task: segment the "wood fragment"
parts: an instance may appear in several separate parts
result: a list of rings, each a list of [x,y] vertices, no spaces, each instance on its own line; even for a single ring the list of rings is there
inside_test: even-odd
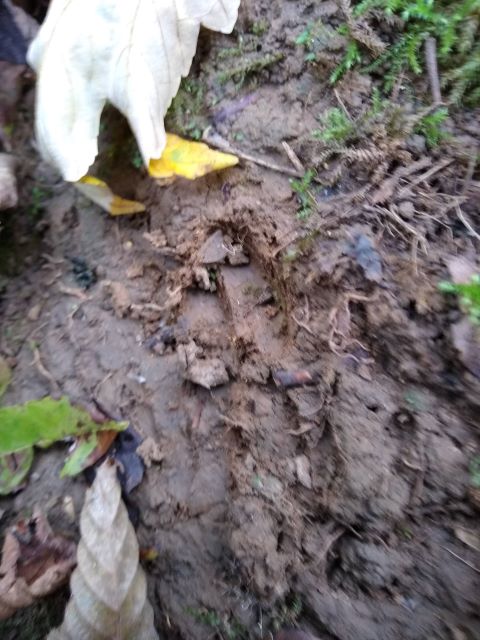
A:
[[[89,296],[85,294],[82,290],[75,288],[66,286],[59,282],[58,286],[58,290],[62,293],[77,298],[83,302],[90,300]]]
[[[297,178],[302,178],[304,173],[294,169],[277,164],[265,158],[261,158],[244,152],[238,149],[233,147],[224,139],[219,134],[212,132],[212,129],[206,129],[202,138],[204,142],[220,150],[234,155],[246,161],[279,173],[285,174]]]
[[[437,45],[435,37],[427,37],[425,43],[425,60],[428,73],[431,91],[434,105],[438,105],[442,103],[437,58]]]
[[[455,208],[457,216],[473,237],[480,241],[480,235],[474,228],[464,212],[462,210],[460,206],[457,201]]]
[[[427,171],[418,176],[414,179],[405,187],[400,190],[397,195],[397,198],[400,199],[407,197],[407,192],[411,190],[412,188],[425,181],[454,162],[454,161],[451,157],[450,159],[446,159],[438,163]]]
[[[300,160],[297,155],[291,147],[286,141],[282,141],[282,145],[287,155],[295,169],[299,172],[303,174],[305,173],[305,168]]]
[[[443,549],[449,553],[454,557],[473,570],[478,573],[480,573],[480,569],[468,561],[463,558],[447,547],[440,545],[442,549]]]

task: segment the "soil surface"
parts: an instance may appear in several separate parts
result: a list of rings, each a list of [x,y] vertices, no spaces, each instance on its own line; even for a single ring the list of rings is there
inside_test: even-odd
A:
[[[118,194],[145,202],[148,214],[121,218],[108,217],[40,160],[35,151],[32,130],[33,88],[29,86],[20,105],[12,147],[19,158],[20,208],[2,215],[1,246],[0,352],[13,366],[13,381],[3,400],[7,405],[61,393],[84,405],[96,401],[130,423],[160,449],[130,500],[139,514],[138,535],[141,547],[157,549],[158,557],[146,566],[158,629],[163,638],[271,638],[281,629],[297,627],[323,640],[479,639],[480,556],[457,536],[460,530],[479,531],[478,504],[470,487],[469,464],[480,452],[478,421],[480,384],[471,361],[472,342],[461,353],[454,332],[463,319],[456,305],[437,290],[455,256],[475,263],[477,242],[442,195],[461,196],[472,224],[480,229],[476,175],[464,182],[469,167],[454,150],[474,145],[474,113],[457,114],[448,126],[461,142],[428,153],[420,136],[410,136],[407,165],[424,160],[417,173],[395,184],[386,198],[354,198],[351,194],[369,184],[374,194],[401,164],[388,166],[379,187],[351,167],[335,187],[324,187],[309,220],[297,219],[298,202],[287,175],[249,162],[193,182],[181,180],[164,187],[133,166],[127,153],[104,155],[97,164]],[[308,22],[322,15],[335,24],[337,7],[331,2],[244,1],[236,32],[232,36],[204,35],[192,76],[205,86],[202,115],[233,147],[291,169],[281,142],[285,141],[308,163],[308,137],[326,106],[339,106],[325,76],[309,67],[294,40]],[[85,478],[59,479],[66,447],[37,451],[27,486],[14,497],[0,499],[2,529],[38,504],[47,514],[54,529],[79,533],[65,511],[66,496],[71,497],[78,517],[87,484]],[[258,56],[280,54],[276,62],[247,77],[218,84],[220,52],[236,46],[239,33]],[[349,110],[361,109],[371,79],[354,74],[340,84],[336,93]],[[2,638],[35,639],[9,621]],[[130,135],[121,122],[114,135]],[[437,170],[415,182],[415,178],[433,167]]]

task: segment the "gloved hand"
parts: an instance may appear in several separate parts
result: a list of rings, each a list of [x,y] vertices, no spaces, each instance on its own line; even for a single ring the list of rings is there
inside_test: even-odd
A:
[[[101,113],[108,100],[126,116],[136,138],[145,164],[161,156],[166,142],[164,116],[179,87],[181,77],[188,74],[196,48],[200,25],[226,33],[232,30],[236,19],[240,0],[52,0],[45,21],[28,51],[28,60],[37,72],[36,133],[39,150],[45,158],[59,169],[65,180],[76,181],[85,175],[98,152],[97,139]]]

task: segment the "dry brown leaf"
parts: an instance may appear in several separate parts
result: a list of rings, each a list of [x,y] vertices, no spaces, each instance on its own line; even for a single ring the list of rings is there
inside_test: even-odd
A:
[[[37,600],[53,592],[67,580],[75,564],[75,544],[62,536],[53,533],[44,515],[36,510],[33,517],[27,521],[20,521],[7,532],[2,551],[2,561],[0,567],[0,619],[5,619],[12,615],[19,609],[29,606]]]

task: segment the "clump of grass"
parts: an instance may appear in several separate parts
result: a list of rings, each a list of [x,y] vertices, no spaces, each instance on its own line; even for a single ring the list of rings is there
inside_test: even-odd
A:
[[[448,281],[439,283],[439,289],[443,292],[449,294],[454,294],[458,296],[461,309],[466,313],[473,324],[480,325],[480,275],[473,275],[469,283],[457,284]]]
[[[313,136],[317,139],[321,140],[326,143],[332,142],[343,143],[347,141],[351,137],[355,130],[354,123],[347,115],[344,111],[338,108],[332,108],[320,117],[321,127],[317,130],[313,132]]]
[[[249,637],[247,631],[244,626],[235,619],[228,619],[219,615],[216,611],[205,608],[187,608],[185,612],[198,622],[213,630],[218,636],[227,640],[245,640]]]
[[[417,133],[422,134],[425,138],[426,142],[429,147],[433,147],[437,145],[448,137],[442,129],[442,125],[448,116],[448,110],[446,107],[442,107],[425,116],[419,121],[414,130]]]

